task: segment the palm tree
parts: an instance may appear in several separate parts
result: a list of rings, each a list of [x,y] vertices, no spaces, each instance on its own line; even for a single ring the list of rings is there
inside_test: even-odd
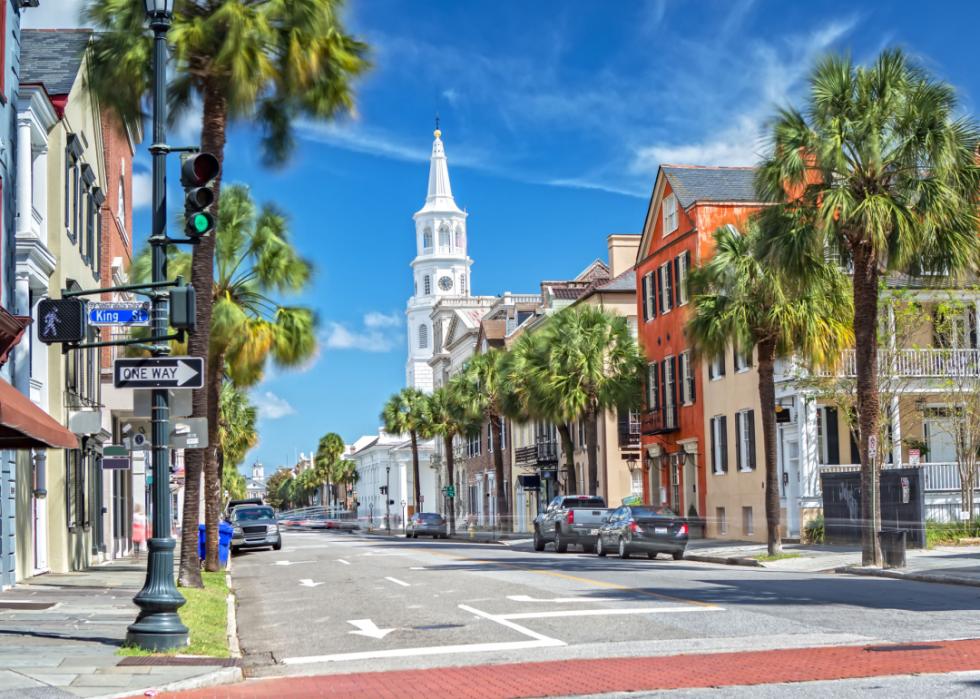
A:
[[[468,411],[458,395],[448,387],[444,386],[437,389],[427,398],[428,432],[442,438],[446,461],[448,487],[455,488],[453,441],[455,437],[467,435],[480,429],[480,418]],[[455,508],[455,497],[450,497],[448,503],[448,517],[450,525],[450,535],[454,535],[456,523]]]
[[[543,403],[550,413],[569,417],[580,416],[585,420],[588,458],[588,493],[595,495],[598,490],[598,447],[597,420],[604,410],[615,408],[619,410],[635,409],[640,404],[644,362],[638,346],[630,331],[625,317],[611,315],[599,308],[587,306],[567,308],[554,315],[543,330],[548,351],[547,368],[541,375]]]
[[[208,0],[177,0],[168,39],[172,50],[168,96],[171,121],[175,121],[198,103],[202,106],[201,148],[223,163],[228,123],[235,120],[257,123],[263,135],[262,146],[267,162],[283,163],[293,148],[292,119],[303,114],[326,120],[353,111],[352,81],[366,70],[368,46],[346,32],[341,17],[342,0]],[[144,4],[130,0],[88,0],[85,16],[95,30],[85,85],[125,123],[137,122],[141,103],[152,87],[151,37],[145,30]],[[193,392],[193,415],[208,418],[211,445],[218,416],[216,385],[224,367],[215,361],[211,337],[214,296],[200,292],[213,286],[217,236],[206,236],[194,247],[191,280],[198,291],[197,307],[198,331],[190,337],[189,354],[206,359],[209,381],[207,388]],[[193,531],[183,530],[180,583],[202,586],[194,560],[198,499],[189,491],[185,502],[184,525],[193,522]],[[187,483],[195,482],[204,470],[213,506],[220,484],[217,455],[213,449],[188,451]],[[208,515],[207,570],[217,570],[217,510]],[[219,222],[225,211],[220,194],[221,175],[213,184]]]
[[[360,473],[357,470],[357,464],[350,460],[343,459],[335,462],[332,471],[332,479],[341,485],[343,489],[345,499],[346,507],[350,508],[350,499],[347,494],[349,487],[354,485],[358,482]]]
[[[317,451],[314,457],[314,465],[324,489],[332,488],[333,478],[333,467],[343,454],[345,447],[343,439],[337,434],[332,432],[324,435],[319,441]]]
[[[234,481],[237,496],[244,497],[244,476],[240,480],[228,475],[229,472],[239,475],[237,470],[249,450],[258,444],[258,435],[256,430],[257,410],[251,403],[247,394],[229,381],[225,381],[221,388],[220,396],[218,436],[219,462],[222,467],[223,481],[227,484]]]
[[[563,413],[564,405],[557,401],[546,399],[546,389],[554,380],[548,358],[549,343],[545,333],[523,333],[509,351],[506,375],[507,384],[505,410],[506,416],[519,421],[542,420],[554,425],[558,433],[565,462],[565,486],[568,493],[577,492],[577,480],[574,459],[574,445],[570,425],[577,415]]]
[[[461,373],[454,377],[450,384],[452,390],[468,412],[478,415],[489,424],[492,436],[495,483],[495,510],[498,523],[507,516],[507,500],[504,486],[503,447],[503,423],[507,390],[505,378],[506,374],[506,353],[501,349],[491,348],[472,357],[467,363]]]
[[[768,245],[769,257],[792,275],[800,275],[808,264],[829,250],[851,266],[857,375],[859,441],[862,469],[863,564],[880,566],[881,554],[876,533],[879,506],[874,494],[880,454],[869,453],[870,439],[879,432],[879,400],[877,380],[878,297],[881,277],[889,272],[945,271],[949,273],[976,268],[980,260],[976,196],[980,185],[980,171],[974,158],[980,135],[975,121],[959,115],[954,88],[933,78],[897,50],[886,50],[871,67],[856,66],[850,58],[827,57],[811,73],[809,98],[804,113],[788,107],[779,112],[772,126],[771,148],[757,174],[757,188],[762,198],[812,212],[817,225],[793,227],[776,232]]]
[[[208,419],[209,444],[217,445],[217,412],[221,387],[226,378],[237,386],[250,386],[261,380],[268,359],[283,367],[298,365],[313,355],[316,349],[315,316],[309,308],[284,305],[277,297],[302,291],[308,285],[312,272],[310,264],[299,256],[290,243],[285,217],[269,204],[257,212],[247,187],[233,184],[227,188],[220,204],[221,213],[216,234],[216,274],[210,296],[199,288],[199,297],[209,297],[214,310],[210,322],[210,346],[205,389],[209,406],[214,406],[215,416]],[[208,457],[205,473],[206,569],[218,570],[217,529],[220,512],[220,469],[218,460]],[[198,501],[189,490],[185,499],[181,555],[181,585],[192,585],[199,579],[196,541]],[[140,281],[149,279],[149,254],[145,249],[134,263],[133,276]],[[171,259],[170,272],[176,275],[185,272],[190,261],[187,254],[177,254]],[[199,477],[192,469],[193,459],[187,461],[187,484],[196,483]]]
[[[749,221],[744,236],[732,226],[719,227],[714,234],[715,254],[703,267],[692,270],[690,280],[693,302],[693,312],[686,325],[686,333],[695,351],[706,356],[718,354],[731,345],[749,356],[755,350],[758,356],[758,380],[764,448],[768,553],[773,556],[781,553],[779,486],[776,453],[776,415],[774,369],[776,358],[792,356],[809,363],[833,364],[854,338],[850,329],[852,310],[843,275],[831,264],[815,265],[806,279],[790,281],[763,258],[759,250],[760,222],[755,219]],[[779,209],[771,209],[764,214],[765,225],[780,225]]]
[[[415,388],[404,388],[398,393],[393,395],[385,405],[380,416],[386,431],[392,434],[409,434],[411,439],[413,466],[414,494],[414,505],[416,513],[421,511],[421,497],[418,446],[418,440],[427,430],[428,425],[425,394]]]

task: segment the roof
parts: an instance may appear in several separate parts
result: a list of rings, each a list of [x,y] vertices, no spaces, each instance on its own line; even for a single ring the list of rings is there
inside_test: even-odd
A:
[[[506,334],[506,320],[500,319],[498,320],[483,320],[481,326],[481,331],[484,337],[488,340],[503,340]]]
[[[663,165],[662,168],[681,206],[685,208],[696,202],[722,201],[727,202],[758,202],[759,198],[755,191],[754,181],[756,169],[751,167],[709,167],[682,165]]]
[[[65,95],[69,93],[76,80],[92,31],[88,29],[22,29],[21,34],[21,71],[20,82],[26,84],[43,84],[49,95]]]
[[[627,292],[636,293],[636,275],[635,270],[631,268],[613,279],[596,285],[593,290],[600,292]]]

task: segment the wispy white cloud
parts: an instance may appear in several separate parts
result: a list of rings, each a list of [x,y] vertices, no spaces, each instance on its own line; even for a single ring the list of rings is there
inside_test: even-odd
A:
[[[132,177],[132,205],[134,210],[149,206],[151,204],[152,192],[152,178],[151,173],[144,171],[134,170]]]
[[[260,418],[268,420],[276,420],[296,413],[293,406],[286,400],[271,391],[264,391],[255,397],[254,401],[258,408]]]
[[[365,314],[363,321],[365,326],[369,328],[384,328],[399,327],[403,321],[402,315],[398,313],[393,313],[387,314],[380,312],[373,311]]]
[[[442,91],[442,96],[449,104],[454,106],[458,104],[461,98],[461,94],[457,89],[453,88],[448,88]]]
[[[23,8],[21,24],[23,28],[66,28],[82,26],[81,12],[84,4],[83,0],[45,0],[37,8]]]
[[[392,135],[376,129],[369,129],[355,121],[325,123],[301,120],[296,123],[296,130],[299,137],[356,152],[410,162],[424,162],[430,158],[430,150],[396,140]]]
[[[388,352],[399,346],[403,340],[403,335],[401,330],[402,322],[401,314],[372,311],[365,314],[359,327],[337,322],[328,322],[320,341],[326,349],[362,351],[380,353]]]

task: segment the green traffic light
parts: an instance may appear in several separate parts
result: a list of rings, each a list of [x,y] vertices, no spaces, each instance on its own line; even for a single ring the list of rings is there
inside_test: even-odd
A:
[[[208,229],[210,224],[209,223],[208,216],[199,213],[194,215],[192,223],[195,230],[200,234],[205,233]]]

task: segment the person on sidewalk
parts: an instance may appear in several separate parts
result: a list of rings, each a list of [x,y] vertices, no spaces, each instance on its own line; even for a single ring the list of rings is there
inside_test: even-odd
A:
[[[146,540],[147,532],[146,530],[147,526],[146,518],[143,513],[141,504],[136,504],[134,508],[133,521],[132,527],[133,527],[132,537],[137,557],[139,556],[142,546]]]

